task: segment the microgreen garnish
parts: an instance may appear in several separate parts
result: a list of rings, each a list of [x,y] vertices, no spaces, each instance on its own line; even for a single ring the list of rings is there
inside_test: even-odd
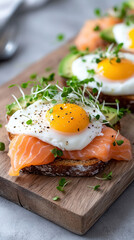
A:
[[[2,124],[0,124],[0,128],[2,128]]]
[[[116,60],[117,63],[120,63],[121,61],[122,60],[118,57]]]
[[[59,184],[56,188],[60,191],[63,192],[64,191],[64,187],[69,183],[71,182],[69,180],[68,182],[65,178],[61,178],[59,182]]]
[[[92,90],[93,94],[94,94],[98,93],[98,89],[97,88],[93,88]]]
[[[53,99],[51,102],[52,104],[56,104],[57,102],[57,101]]]
[[[95,59],[96,63],[100,63],[101,61],[101,59],[97,58]]]
[[[5,149],[5,144],[2,142],[0,142],[0,151],[4,151]]]
[[[122,108],[120,108],[118,113],[118,117],[121,119],[126,113],[130,113],[132,112],[128,109]]]
[[[53,109],[52,107],[49,111],[50,114],[53,113]]]
[[[99,17],[101,16],[101,10],[99,8],[95,8],[97,9],[94,9],[94,14]]]
[[[95,191],[97,191],[100,187],[100,185],[92,186],[87,185],[89,186],[86,187],[91,188]]]
[[[79,52],[79,51],[75,45],[73,45],[69,47],[69,51],[74,54],[80,53]]]
[[[37,76],[37,74],[35,73],[31,74],[30,77],[31,79],[35,79]]]
[[[113,50],[113,54],[115,54],[115,55],[118,59],[118,54],[121,49],[122,49],[123,45],[123,43],[121,43],[116,46],[115,47]]]
[[[96,56],[94,57],[93,62],[97,63],[97,64],[101,62],[103,60],[107,58],[108,60],[109,58],[110,63],[112,63],[112,59],[114,59],[115,58],[117,63],[121,62],[121,57],[120,59],[119,53],[122,47],[123,47],[123,43],[122,43],[118,44],[118,45],[114,47],[114,45],[112,44],[105,50],[103,50],[99,48],[99,49],[95,51]]]
[[[126,1],[122,3],[121,6],[114,6],[113,9],[113,13],[111,14],[115,17],[119,17],[118,18],[126,20],[127,16],[128,18],[130,14],[131,16],[131,12],[132,8],[131,5],[131,1]]]
[[[58,196],[56,196],[52,198],[54,202],[55,201],[60,200],[60,197]]]
[[[118,8],[117,6],[114,6],[113,9],[115,12],[119,9]]]
[[[48,72],[52,70],[52,68],[50,67],[48,67],[44,69],[46,70],[44,71]]]
[[[28,125],[32,125],[33,122],[30,118],[27,122],[26,120],[26,124]]]
[[[13,85],[8,86],[8,88],[11,88],[17,85],[15,84],[11,84]]]
[[[57,37],[58,42],[59,41],[63,41],[65,37],[65,35],[61,33],[62,34],[58,34]]]
[[[54,155],[55,159],[57,157],[61,157],[63,155],[63,151],[56,148],[55,148],[51,150],[51,153]]]
[[[86,59],[82,59],[82,62],[86,62]]]
[[[88,69],[87,72],[92,75],[96,74],[95,73],[95,70],[93,69]]]
[[[99,120],[100,119],[100,115],[98,114],[95,116],[96,120]]]
[[[133,24],[134,24],[134,15],[133,14],[131,15],[126,16],[125,21],[126,25],[129,26]]]
[[[98,25],[96,25],[93,30],[96,31],[100,31],[100,26]]]
[[[21,86],[23,88],[27,88],[28,87],[28,83],[22,83]]]
[[[51,73],[48,77],[48,81],[53,81],[54,79],[55,73]]]
[[[95,176],[96,179],[101,180],[111,180],[112,178],[112,172],[111,170],[108,174],[104,173],[102,177],[99,177]]]
[[[74,45],[69,47],[69,51],[73,54],[79,54],[79,56],[84,56],[89,53],[89,49],[87,47],[85,51],[82,51],[78,50],[76,46]]]
[[[122,140],[116,140],[113,142],[113,146],[116,146],[116,144],[119,146],[123,144],[125,142]]]

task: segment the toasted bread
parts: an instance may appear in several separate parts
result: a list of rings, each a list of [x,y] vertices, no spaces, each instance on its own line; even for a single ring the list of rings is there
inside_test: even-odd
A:
[[[98,173],[103,170],[106,164],[106,163],[103,162],[96,159],[88,160],[71,160],[56,158],[54,162],[49,164],[37,166],[33,166],[27,167],[21,170],[25,173],[28,173],[44,175],[53,176],[73,176],[71,177],[80,176],[92,176]]]

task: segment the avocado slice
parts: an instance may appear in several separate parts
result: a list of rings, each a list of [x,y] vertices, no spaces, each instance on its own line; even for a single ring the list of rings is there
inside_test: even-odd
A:
[[[100,32],[100,36],[102,39],[107,41],[111,43],[112,41],[112,43],[116,43],[113,32],[113,27],[109,27],[111,28],[108,28]]]
[[[22,97],[19,98],[18,101],[20,104],[22,108],[26,108],[27,107],[33,103],[37,100],[36,98],[32,98],[34,97],[30,95],[25,95],[25,99]],[[17,103],[17,102],[15,102],[11,103],[12,104],[6,106],[7,111],[7,115],[12,116],[17,110],[21,110],[20,109]],[[38,96],[38,101],[40,99]]]
[[[100,106],[100,110],[104,115],[105,116],[107,121],[109,122],[111,126],[115,125],[119,120],[121,118],[119,118],[117,113],[117,109],[111,107],[105,106],[103,107],[101,104]]]
[[[58,74],[63,77],[68,78],[72,77],[73,76],[72,69],[72,65],[73,61],[77,59],[79,56],[80,58],[80,53],[74,54],[75,53],[71,53],[69,54],[62,59],[59,65],[58,70]]]

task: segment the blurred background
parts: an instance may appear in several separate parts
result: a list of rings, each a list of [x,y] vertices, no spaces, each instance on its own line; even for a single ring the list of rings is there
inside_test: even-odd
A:
[[[0,0],[0,84],[1,84],[11,79],[22,71],[28,66],[32,63],[38,60],[51,51],[55,49],[72,37],[76,35],[79,30],[82,26],[85,20],[94,17],[94,8],[99,6],[103,11],[109,7],[117,4],[117,0],[72,0]],[[57,39],[58,34],[62,34],[64,37],[60,40]],[[123,1],[118,0],[118,4]]]

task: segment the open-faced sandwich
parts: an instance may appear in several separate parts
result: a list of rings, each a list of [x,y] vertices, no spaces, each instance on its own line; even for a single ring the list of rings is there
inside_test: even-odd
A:
[[[131,146],[129,141],[119,133],[119,121],[125,111],[124,109],[119,109],[119,105],[117,102],[117,109],[107,106],[106,103],[100,104],[98,100],[101,87],[97,81],[95,86],[99,86],[98,94],[95,96],[89,92],[85,84],[95,81],[93,78],[87,78],[80,82],[76,77],[72,77],[67,83],[68,86],[62,88],[58,85],[50,85],[48,80],[52,80],[52,75],[48,79],[44,78],[39,78],[23,83],[20,89],[22,96],[18,100],[14,95],[15,102],[7,106],[7,117],[8,121],[6,128],[10,139],[9,152],[8,154],[11,160],[11,167],[9,171],[9,175],[14,176],[18,176],[20,171],[55,176],[92,176],[97,173],[105,167],[106,163],[112,159],[119,160],[131,160]],[[32,83],[30,95],[25,95],[22,89],[30,86]]]
[[[104,47],[109,43],[116,43],[118,44],[123,42],[124,44],[123,49],[129,51],[134,51],[134,1],[130,0],[122,3],[121,6],[115,6],[103,15],[101,13],[100,9],[95,9],[95,12],[98,18],[97,19],[89,20],[86,22],[78,35],[75,40],[75,44],[79,50],[86,50],[87,48],[91,51],[92,51],[99,47]]]
[[[93,77],[98,82],[97,89],[101,84],[101,92],[100,99],[101,101],[105,100],[107,102],[114,102],[117,98],[120,102],[120,106],[129,108],[134,112],[134,54],[126,52],[121,52],[122,46],[123,48],[123,43],[118,44],[120,45],[115,46],[111,45],[105,50],[99,49],[94,52],[90,53],[86,51],[84,52],[78,51],[77,49],[73,48],[72,52],[62,59],[59,65],[59,75],[63,77],[68,78],[75,76],[81,81],[87,78]],[[90,91],[94,91],[92,90],[97,87],[95,81],[90,81],[87,85]]]

